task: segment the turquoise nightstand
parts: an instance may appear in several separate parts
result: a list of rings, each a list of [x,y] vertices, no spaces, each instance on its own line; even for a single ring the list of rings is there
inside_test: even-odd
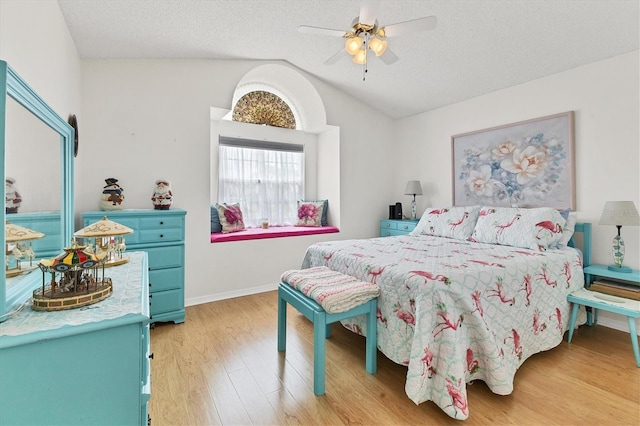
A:
[[[640,318],[640,301],[610,295],[588,290],[583,288],[567,296],[567,300],[573,304],[569,328],[568,342],[570,343],[572,338],[577,316],[579,305],[590,307],[594,309],[594,315],[593,324],[597,325],[597,316],[598,310],[602,310],[626,316],[628,320],[631,341],[635,357],[637,367],[640,367],[640,356],[635,319]],[[584,268],[586,285],[590,285],[595,277],[603,277],[616,279],[635,283],[640,285],[640,271],[634,270],[630,273],[623,273],[609,270],[607,266],[603,265],[592,265]]]
[[[385,237],[390,236],[405,235],[411,232],[415,228],[419,221],[419,219],[408,219],[404,220],[380,220],[380,236]]]

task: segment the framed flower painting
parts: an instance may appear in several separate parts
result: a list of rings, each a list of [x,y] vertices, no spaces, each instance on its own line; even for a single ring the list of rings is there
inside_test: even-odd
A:
[[[574,128],[574,112],[571,111],[477,131],[452,136],[453,201],[455,206],[480,205],[531,207],[575,208]]]

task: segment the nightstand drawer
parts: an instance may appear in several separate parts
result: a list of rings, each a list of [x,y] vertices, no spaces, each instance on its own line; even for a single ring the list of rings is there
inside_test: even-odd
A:
[[[393,220],[381,220],[380,225],[381,228],[388,229],[397,229],[397,221]]]
[[[174,289],[179,289],[182,287],[183,279],[183,267],[173,268],[150,270],[149,273],[149,280],[150,292],[154,293],[157,292]]]
[[[417,222],[403,222],[397,224],[397,229],[405,233],[408,233],[414,230],[417,225]]]

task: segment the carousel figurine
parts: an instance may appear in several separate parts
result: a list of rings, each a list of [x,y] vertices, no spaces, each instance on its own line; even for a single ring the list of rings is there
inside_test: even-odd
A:
[[[154,209],[161,210],[168,210],[172,203],[172,194],[171,185],[168,180],[158,179],[160,180],[156,180],[156,187],[151,199],[154,205]]]
[[[93,253],[85,246],[74,243],[70,246],[65,248],[63,253],[54,258],[41,260],[38,265],[42,272],[42,287],[33,291],[32,304],[32,309],[40,311],[56,311],[77,308],[96,303],[105,299],[113,293],[113,284],[111,278],[105,277],[104,264],[106,255]]]

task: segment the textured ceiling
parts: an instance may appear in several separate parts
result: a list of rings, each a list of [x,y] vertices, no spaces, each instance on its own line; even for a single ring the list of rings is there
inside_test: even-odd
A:
[[[362,1],[282,0],[57,0],[81,58],[105,59],[170,58],[284,60],[372,106],[392,118],[406,117],[583,65],[639,49],[640,2],[636,0],[577,0],[391,1],[380,1],[377,17],[381,26],[432,15],[438,18],[436,30],[388,38],[389,46],[400,59],[389,66],[374,56],[370,59],[366,81],[362,80],[363,68],[345,57],[333,65],[323,65],[324,61],[343,47],[342,38],[298,33],[297,26],[305,25],[347,30],[359,13]]]

